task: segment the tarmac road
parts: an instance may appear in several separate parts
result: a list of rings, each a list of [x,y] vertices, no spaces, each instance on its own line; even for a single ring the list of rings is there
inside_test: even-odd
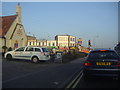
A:
[[[50,62],[41,62],[37,64],[34,64],[30,62],[25,61],[21,61],[15,60],[11,61],[3,60],[3,78],[2,86],[3,90],[5,88],[63,88],[70,79],[78,72],[82,69],[82,62],[85,60],[81,59],[77,59],[68,63],[62,64]]]
[[[64,89],[69,88],[118,88],[119,86],[120,85],[118,80],[112,79],[102,79],[96,78],[88,80],[84,80],[82,72],[83,65],[84,59],[77,59],[67,63],[61,63],[45,62],[41,62],[37,64],[34,64],[30,62],[26,61],[20,61],[16,60],[10,61],[3,60],[3,71],[2,76],[3,74],[2,80],[3,78],[2,86],[3,84],[3,89],[6,88],[66,88]]]

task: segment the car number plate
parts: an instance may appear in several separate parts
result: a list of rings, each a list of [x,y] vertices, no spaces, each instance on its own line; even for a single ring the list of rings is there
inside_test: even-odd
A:
[[[111,65],[111,62],[96,62],[96,65]]]

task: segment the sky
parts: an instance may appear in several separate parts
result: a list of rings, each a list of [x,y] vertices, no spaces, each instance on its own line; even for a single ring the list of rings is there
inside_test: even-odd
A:
[[[43,39],[54,40],[55,35],[64,35],[68,34],[69,35],[76,36],[77,39],[80,38],[83,40],[83,46],[87,47],[88,41],[89,40],[91,40],[91,44],[97,48],[112,48],[117,44],[118,40],[118,3],[116,2],[21,2],[20,5],[22,8],[22,23],[24,26],[25,30],[28,35],[29,31],[32,36],[33,34],[39,39]],[[13,15],[15,14],[15,10],[18,2],[2,2],[2,16],[6,16]]]

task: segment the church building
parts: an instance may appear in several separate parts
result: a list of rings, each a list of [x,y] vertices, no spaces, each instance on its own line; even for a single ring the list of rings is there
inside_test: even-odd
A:
[[[25,30],[23,24],[22,26],[22,22],[21,18],[22,20],[21,16],[22,18],[21,13],[21,7],[19,2],[18,5],[16,7],[16,14],[14,15],[8,16],[4,16],[0,17],[0,18],[2,22],[2,24],[0,24],[0,52],[5,52],[10,49],[14,50],[16,48],[23,47],[21,46],[26,46],[27,44],[27,38]]]

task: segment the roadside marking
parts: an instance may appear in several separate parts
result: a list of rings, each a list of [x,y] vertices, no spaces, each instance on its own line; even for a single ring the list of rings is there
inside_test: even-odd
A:
[[[70,82],[69,80],[72,79],[77,73],[80,72],[81,69],[82,69],[82,67],[80,67],[80,70],[78,70],[68,78],[60,85],[57,88],[63,88],[63,87],[66,88],[66,86],[68,85],[68,80]],[[67,85],[66,85],[67,84]],[[65,85],[66,85],[66,86]]]
[[[76,87],[78,83],[81,79],[83,75],[83,72],[81,75],[75,83],[72,88],[75,88]]]
[[[52,82],[57,85],[60,83],[58,82]]]
[[[83,71],[81,69],[81,72],[71,81],[73,82],[69,82],[71,83],[65,88],[70,88],[80,75]]]

